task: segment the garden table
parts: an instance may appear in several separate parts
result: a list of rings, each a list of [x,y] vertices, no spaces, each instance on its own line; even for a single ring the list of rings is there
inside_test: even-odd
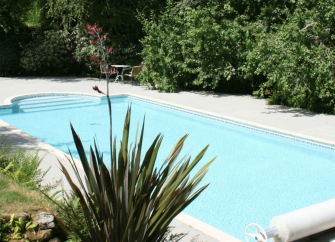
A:
[[[124,80],[123,74],[124,70],[130,69],[131,66],[129,65],[111,65],[111,67],[115,67],[116,68],[116,72],[115,83],[120,77],[123,82]],[[119,74],[118,68],[122,68],[122,70],[121,74]]]

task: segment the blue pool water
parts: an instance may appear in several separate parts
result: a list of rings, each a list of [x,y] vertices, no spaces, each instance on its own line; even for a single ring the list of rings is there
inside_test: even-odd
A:
[[[113,118],[113,133],[120,140],[122,135],[123,123],[127,107],[131,102],[132,108],[131,133],[130,140],[134,140],[137,122],[142,123],[144,114],[146,118],[144,142],[144,150],[148,148],[150,144],[159,132],[163,134],[164,138],[157,161],[163,161],[177,141],[186,133],[190,133],[181,157],[189,152],[194,158],[201,149],[210,144],[208,151],[195,171],[215,156],[219,156],[209,169],[203,183],[212,183],[184,212],[229,234],[243,240],[244,230],[249,223],[256,222],[266,229],[272,217],[333,198],[335,194],[335,147],[313,144],[309,141],[297,141],[295,137],[287,138],[280,135],[252,127],[204,116],[199,114],[160,105],[136,98],[120,97],[112,98]],[[70,96],[59,96],[49,97],[37,97],[15,101],[12,109],[0,109],[0,119],[30,134],[62,151],[67,152],[69,148],[78,159],[70,130],[70,121],[80,136],[87,151],[95,136],[100,149],[104,154],[105,159],[109,161],[109,134],[108,111],[106,99],[90,97]]]

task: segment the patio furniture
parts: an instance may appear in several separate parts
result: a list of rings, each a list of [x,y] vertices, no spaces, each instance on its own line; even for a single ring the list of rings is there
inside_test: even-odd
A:
[[[124,74],[123,74],[125,70],[129,69],[132,67],[129,65],[111,65],[111,66],[116,68],[116,73],[115,82],[120,78],[123,82],[124,80]],[[119,70],[117,69],[122,68],[121,74],[119,74]]]
[[[100,67],[100,78],[98,79],[101,79],[102,74],[106,74],[106,73],[103,66],[101,64]],[[108,74],[108,65],[106,65],[106,68]]]
[[[130,72],[129,74],[125,74],[125,76],[127,76],[131,78],[131,83],[133,86],[133,78],[140,74],[142,70],[142,66],[136,66],[132,67]]]

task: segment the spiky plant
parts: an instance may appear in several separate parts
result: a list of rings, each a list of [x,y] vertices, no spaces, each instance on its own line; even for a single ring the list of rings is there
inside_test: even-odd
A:
[[[78,153],[84,169],[84,175],[80,175],[80,170],[77,166],[72,156],[68,157],[76,177],[72,178],[64,165],[60,162],[62,171],[71,186],[73,192],[79,199],[84,215],[84,221],[80,221],[70,213],[66,212],[88,230],[89,238],[82,235],[79,231],[75,231],[83,241],[143,242],[162,241],[171,221],[206,188],[208,184],[195,191],[197,186],[205,175],[209,166],[215,158],[202,167],[194,177],[190,178],[189,174],[206,152],[208,145],[191,161],[191,157],[184,157],[177,161],[187,135],[181,138],[174,147],[159,169],[155,166],[159,149],[163,138],[159,133],[141,160],[144,129],[144,121],[139,138],[137,129],[134,146],[129,148],[128,140],[129,136],[131,109],[128,109],[125,120],[122,140],[118,151],[116,145],[116,139],[114,138],[110,169],[105,164],[96,144],[90,147],[90,159],[87,158],[81,141],[71,124],[71,129]]]
[[[85,220],[80,222],[73,214],[59,205],[66,213],[88,230],[88,237],[83,235],[79,230],[75,231],[83,242],[87,241],[108,242],[148,242],[165,241],[170,222],[206,188],[208,184],[196,190],[197,185],[201,182],[214,158],[201,168],[195,176],[190,179],[190,173],[201,159],[207,150],[207,146],[191,161],[191,157],[186,156],[177,160],[188,134],[179,140],[159,169],[156,165],[157,156],[163,139],[162,135],[158,134],[147,151],[143,155],[142,150],[144,131],[144,121],[140,133],[138,123],[134,146],[128,145],[131,113],[131,108],[128,108],[124,123],[123,136],[118,150],[116,144],[116,138],[112,139],[112,129],[110,123],[110,149],[111,157],[109,169],[104,162],[103,156],[99,151],[96,142],[90,148],[90,158],[87,158],[80,138],[71,124],[72,135],[83,167],[83,175],[71,156],[67,157],[76,178],[70,176],[69,172],[60,161],[61,169],[72,188],[72,192],[79,200]],[[101,28],[89,25],[94,31],[98,38]],[[111,104],[107,93],[109,112],[111,122]]]

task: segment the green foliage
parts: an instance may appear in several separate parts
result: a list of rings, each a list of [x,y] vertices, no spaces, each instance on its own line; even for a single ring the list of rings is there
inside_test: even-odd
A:
[[[42,75],[62,73],[67,73],[68,69],[69,57],[67,49],[67,36],[60,31],[47,31],[40,35],[35,36],[33,40],[24,47],[24,51],[22,53],[21,64],[24,68],[32,73],[39,73]]]
[[[61,30],[71,30],[78,25],[78,23],[84,24],[83,22],[88,16],[90,5],[93,4],[86,0],[56,0],[58,1],[51,0],[47,0],[45,7],[48,11],[47,12],[47,16],[53,20],[57,26],[62,26]]]
[[[65,231],[68,233],[67,238],[67,242],[81,242],[81,239],[75,231],[79,231],[84,237],[88,237],[88,229],[77,221],[84,221],[85,219],[84,212],[80,204],[80,199],[73,194],[69,195],[64,189],[53,194],[53,199],[56,199],[59,204],[63,209],[67,211],[66,214],[59,206],[57,212],[58,219],[62,221],[65,226]],[[182,239],[186,235],[185,233],[175,234],[172,233],[174,227],[168,227],[168,228],[161,242],[176,242]],[[191,240],[194,241],[196,237]],[[70,212],[71,216],[68,215]],[[72,218],[78,219],[76,220]],[[60,227],[64,228],[64,226]]]
[[[5,219],[0,218],[0,241],[5,241],[3,242],[9,241],[8,235],[10,234],[10,224],[4,220]]]
[[[138,65],[142,60],[138,54],[141,50],[141,45],[138,40],[143,37],[143,33],[141,24],[136,17],[138,12],[140,12],[146,15],[152,10],[157,14],[163,9],[166,4],[165,0],[141,0],[122,1],[96,0],[89,1],[85,0],[9,0],[0,2],[0,32],[18,34],[19,38],[16,42],[22,49],[16,48],[14,52],[8,48],[0,48],[0,74],[5,75],[3,72],[1,57],[12,58],[16,58],[15,66],[21,66],[20,71],[14,70],[8,74],[13,75],[84,75],[82,76],[93,75],[98,76],[99,71],[89,65],[88,52],[92,51],[83,43],[86,43],[86,34],[81,34],[87,22],[96,23],[100,25],[106,26],[105,32],[109,32],[114,34],[113,43],[108,43],[108,45],[114,44],[117,50],[113,54],[113,64],[127,64]],[[22,57],[20,61],[16,60],[19,58],[18,52],[20,49]],[[58,49],[52,48],[58,45]],[[6,69],[6,75],[8,75],[7,66]]]
[[[7,162],[7,157],[9,156],[11,152],[11,148],[13,147],[13,144],[8,141],[5,140],[5,136],[3,135],[1,136],[0,137],[0,167],[3,168],[7,167],[9,164],[8,160]]]
[[[6,34],[0,30],[0,76],[8,75],[8,73],[13,74],[13,71],[17,70],[19,66],[19,44],[18,40],[17,35],[14,34],[10,35],[11,34]]]
[[[335,91],[334,46],[335,42],[333,28],[335,20],[334,16],[335,12],[334,3],[329,1],[320,1],[313,3],[309,1],[300,0],[296,2],[296,8],[283,24],[273,32],[260,31],[255,37],[257,45],[251,43],[252,49],[247,56],[246,70],[249,75],[253,72],[264,75],[267,79],[254,94],[263,97],[269,97],[269,104],[279,104],[308,109],[315,111],[335,114]],[[254,24],[255,29],[259,29],[264,28],[264,24],[260,22]]]
[[[57,214],[58,220],[61,221],[60,227],[66,232],[68,240],[67,242],[80,242],[81,240],[76,231],[77,231],[85,237],[88,237],[88,232],[87,228],[77,221],[84,221],[85,219],[83,210],[80,203],[80,199],[76,197],[73,193],[67,192],[64,190],[60,190],[52,195],[52,199],[56,200],[59,205],[61,205],[57,207]],[[68,213],[64,213],[63,208]]]
[[[176,91],[181,88],[186,88],[207,90],[211,89],[226,92],[245,92],[249,93],[253,90],[255,95],[262,97],[269,97],[269,104],[280,104],[309,109],[317,112],[335,113],[334,50],[335,2],[326,0],[317,1],[299,0],[269,0],[264,1],[254,0],[221,1],[211,0],[195,1],[185,0],[176,5],[171,2],[159,18],[153,17],[149,18],[141,17],[146,35],[142,41],[144,48],[142,52],[143,58],[146,62],[146,68],[139,78],[142,83],[164,91]]]
[[[40,189],[44,189],[49,190],[58,184],[50,185],[42,185],[43,178],[49,170],[43,171],[38,167],[44,158],[40,157],[37,150],[24,151],[22,148],[18,148],[12,153],[11,149],[13,145],[5,141],[4,137],[0,137],[0,172],[5,174],[13,178],[17,182],[24,185],[28,186],[32,188],[40,187]]]
[[[146,67],[139,78],[140,82],[163,91],[174,92],[180,88],[200,86],[201,89],[211,90],[220,88],[221,91],[230,92],[245,92],[248,88],[244,81],[240,79],[237,70],[243,58],[241,56],[241,46],[243,45],[244,37],[243,26],[238,21],[231,21],[227,19],[232,13],[232,9],[227,7],[223,8],[218,4],[214,3],[210,5],[200,6],[195,8],[185,7],[179,8],[170,2],[166,11],[162,14],[157,22],[153,17],[149,20],[142,17],[143,24],[146,35],[142,42],[144,46],[142,53]]]
[[[17,31],[23,29],[27,20],[27,16],[26,14],[29,10],[31,8],[32,4],[33,1],[29,0],[23,0],[3,1],[4,0],[0,1],[0,31],[3,32],[7,33]]]
[[[13,214],[9,223],[10,234],[8,236],[9,238],[14,240],[27,239],[26,231],[34,230],[36,227],[37,229],[38,223],[34,223],[31,221],[26,221],[21,218],[17,218],[16,214]]]
[[[31,221],[26,221],[21,218],[17,218],[16,214],[12,214],[11,219],[8,223],[4,220],[0,218],[0,241],[18,240],[23,239],[27,239],[24,241],[28,241],[27,238],[26,232],[30,230],[34,230],[38,225],[38,223],[34,223]]]
[[[137,142],[138,132],[133,146],[129,147],[128,138],[129,138],[130,110],[128,110],[125,120],[123,135],[119,150],[117,151],[115,138],[112,148],[111,157],[111,168],[108,170],[98,149],[96,144],[90,148],[90,162],[88,161],[83,147],[79,137],[71,126],[73,136],[85,173],[85,185],[72,158],[69,160],[79,182],[75,182],[61,162],[60,164],[63,172],[71,186],[73,192],[79,200],[84,216],[84,223],[74,216],[64,208],[61,209],[88,230],[88,238],[76,230],[79,237],[84,241],[94,240],[99,241],[159,241],[163,240],[171,220],[176,216],[198,196],[208,185],[203,187],[196,191],[194,190],[207,172],[208,167],[214,159],[207,163],[191,180],[189,174],[206,152],[207,147],[199,153],[192,162],[190,157],[184,157],[177,163],[177,158],[180,153],[187,135],[180,139],[159,170],[155,165],[157,156],[162,140],[162,135],[158,135],[144,156],[141,163],[144,123]]]

